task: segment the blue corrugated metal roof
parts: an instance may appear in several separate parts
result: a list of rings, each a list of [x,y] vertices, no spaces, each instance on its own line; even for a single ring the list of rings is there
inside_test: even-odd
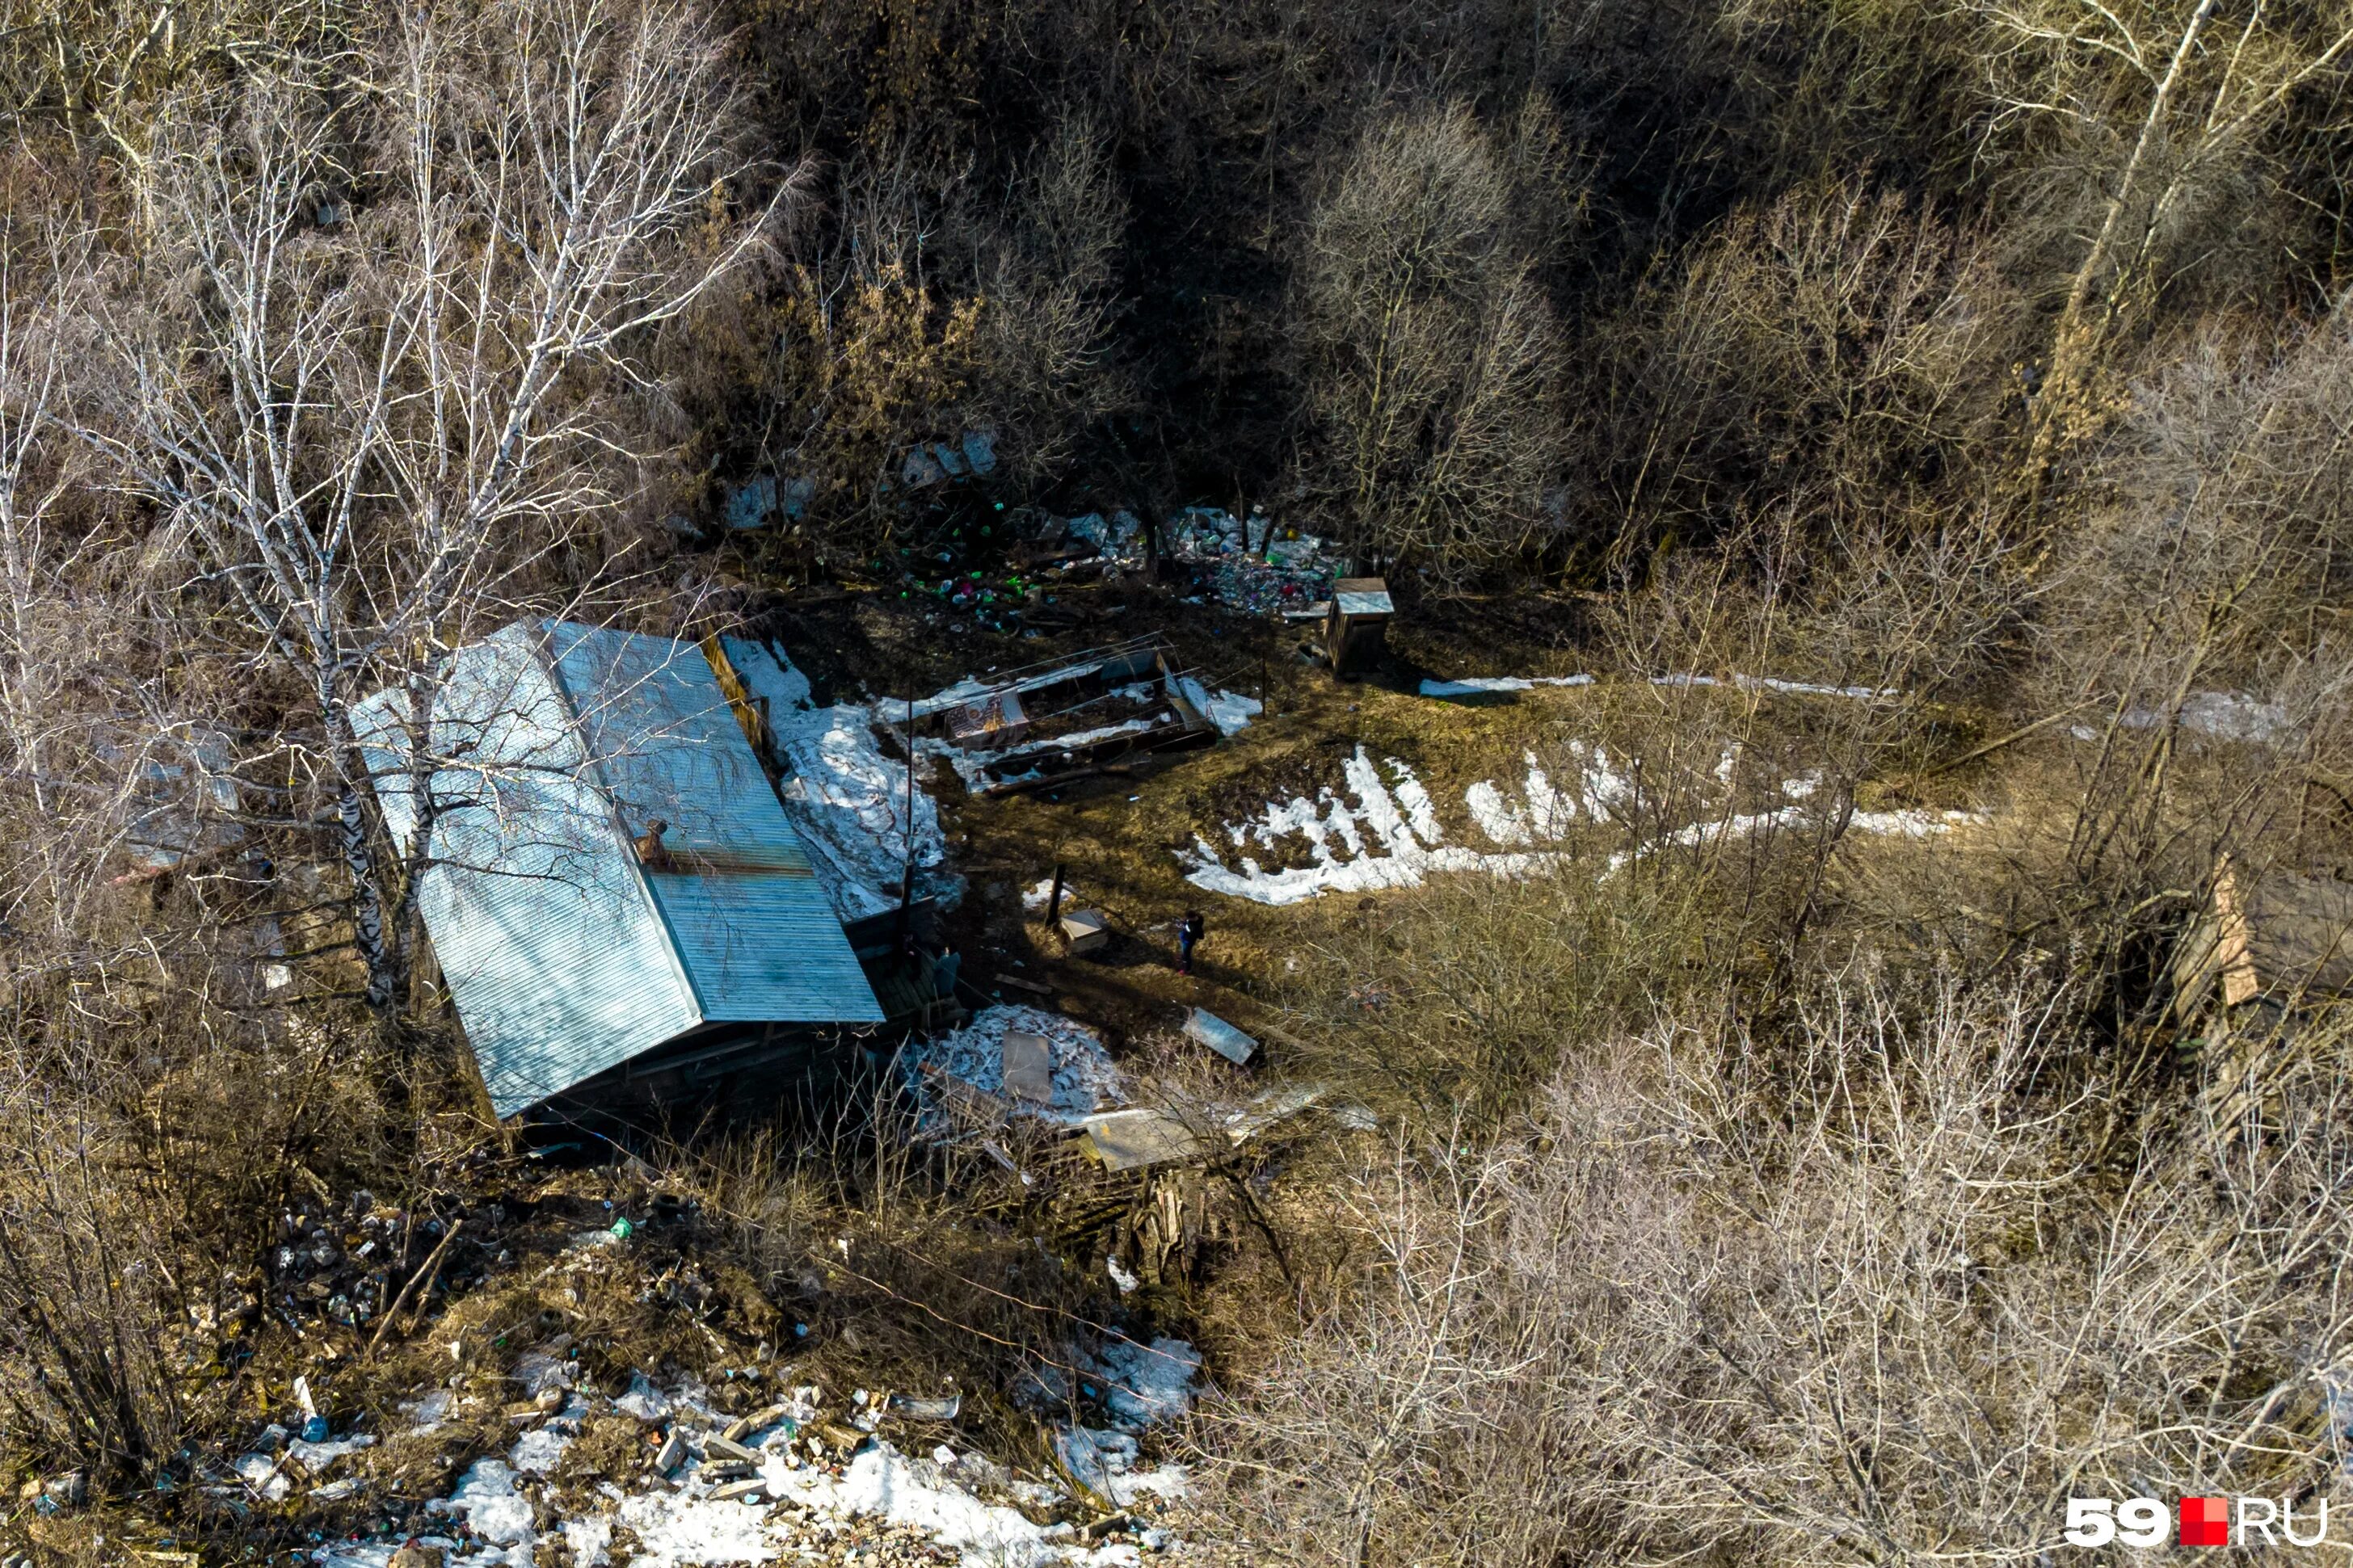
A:
[[[691,645],[558,623],[512,626],[458,654],[434,702],[435,862],[419,887],[419,905],[498,1114],[511,1114],[708,1021],[874,1022],[881,1012],[708,664]],[[406,753],[405,691],[371,698],[357,716],[388,824],[397,838],[412,831],[417,805],[405,777],[392,776]],[[673,825],[665,838],[681,868],[670,874],[640,868],[628,839],[657,816]]]
[[[708,1017],[725,1021],[880,1022],[882,1014],[809,862],[708,662],[698,648],[669,640],[563,625],[555,629],[556,667],[632,833],[657,816],[671,824],[665,838],[678,869],[646,877]]]

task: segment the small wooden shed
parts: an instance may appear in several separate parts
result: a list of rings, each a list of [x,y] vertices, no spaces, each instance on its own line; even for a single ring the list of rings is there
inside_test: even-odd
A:
[[[1335,583],[1325,626],[1326,654],[1335,676],[1349,677],[1359,675],[1377,665],[1386,651],[1386,627],[1395,609],[1383,577],[1340,578]]]
[[[2176,1016],[2187,1020],[2218,1001],[2226,1008],[2261,1003],[2284,1012],[2332,1000],[2353,991],[2353,882],[2277,872],[2255,880],[2226,860],[2217,868],[2210,906],[2183,936],[2173,963]]]

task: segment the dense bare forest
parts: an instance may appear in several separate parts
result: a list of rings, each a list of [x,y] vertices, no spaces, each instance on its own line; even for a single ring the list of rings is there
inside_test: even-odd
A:
[[[2353,1141],[2343,954],[2352,874],[2353,6],[2253,0],[438,0],[415,5],[13,0],[0,13],[0,946],[11,1029],[0,1075],[0,1543],[25,1563],[988,1562],[2042,1563],[2069,1556],[2070,1498],[2270,1499],[2299,1518],[2351,1501]],[[496,1111],[429,929],[442,770],[515,787],[433,735],[459,649],[551,619],[719,647],[750,627],[897,751],[902,920],[917,895],[916,817],[956,776],[924,762],[913,700],[953,680],[1147,635],[1252,701],[1197,759],[940,799],[942,908],[978,1006],[1046,996],[1113,1039],[1137,1099],[1227,1118],[1234,1146],[1105,1197],[1018,1121],[945,1139],[871,1036],[837,1091],[571,1145]],[[748,1421],[754,1386],[963,1391],[938,1452],[970,1451],[1034,1541],[682,1538],[628,1504],[680,1462],[614,1395],[689,1376]],[[1183,542],[1206,507],[1241,521],[1245,556],[1305,537],[1395,596],[1388,663],[1361,682],[1302,659],[1298,628],[1187,574]],[[1118,1378],[1071,1347],[1093,1332],[1192,1352],[1203,1380],[1144,1447],[1187,1468],[1160,1513],[1070,1456]],[[1208,1005],[1264,1026],[1261,1097],[1299,1093],[1266,1135],[1171,1020]],[[1063,869],[1124,927],[1119,965],[1055,954],[1021,890]],[[504,1536],[467,1489],[526,1471],[517,1422],[570,1422]],[[584,1284],[563,1237],[620,1215],[638,1226]],[[283,1458],[314,1403],[373,1447]],[[1208,903],[1204,977],[1159,955],[1182,911]],[[1303,822],[1314,850],[1277,895],[1260,860]],[[1131,557],[1064,544],[1108,514],[1141,528]],[[842,1475],[884,1449],[807,1411]],[[631,863],[670,869],[658,820]]]

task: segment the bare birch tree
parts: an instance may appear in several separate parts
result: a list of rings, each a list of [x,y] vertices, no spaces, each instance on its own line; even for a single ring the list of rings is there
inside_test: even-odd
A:
[[[2340,83],[2305,133],[2327,136],[2345,124],[2340,84],[2353,60],[2353,17],[2340,6],[2275,6],[2260,0],[2179,0],[2142,6],[2110,6],[2094,0],[1971,0],[1986,25],[1992,104],[1986,134],[2049,133],[2079,148],[2091,171],[2092,191],[2082,211],[2035,398],[2021,487],[2031,508],[2039,509],[2056,464],[2110,420],[2119,405],[2100,381],[2105,358],[2117,338],[2138,323],[2179,262],[2179,244],[2210,193],[2233,191],[2232,166],[2277,164],[2284,153],[2271,144],[2306,90]],[[2218,217],[2224,227],[2246,221],[2242,209]]]
[[[369,97],[355,110],[290,75],[259,74],[235,90],[184,97],[164,114],[138,182],[153,231],[89,289],[97,374],[77,429],[155,510],[167,543],[192,563],[191,590],[219,596],[242,623],[260,668],[298,692],[315,727],[288,743],[330,791],[370,1004],[387,1010],[403,997],[414,871],[433,827],[428,813],[403,846],[385,846],[371,819],[372,770],[350,721],[353,705],[383,685],[405,685],[421,725],[444,654],[532,604],[545,563],[561,554],[574,579],[593,581],[630,450],[621,402],[647,376],[649,341],[761,245],[784,195],[756,193],[764,171],[743,144],[739,100],[702,15],[681,0],[501,0],[466,17],[401,12],[372,50]],[[422,732],[409,750],[417,770],[433,766]]]

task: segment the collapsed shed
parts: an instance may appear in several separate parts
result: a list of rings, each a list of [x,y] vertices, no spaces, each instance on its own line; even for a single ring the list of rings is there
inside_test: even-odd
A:
[[[987,681],[968,679],[928,698],[881,704],[882,717],[903,727],[913,743],[943,756],[971,791],[994,795],[1025,792],[1113,771],[1149,755],[1206,747],[1244,727],[1263,710],[1260,701],[1228,691],[1211,691],[1201,678],[1182,668],[1166,639],[1149,634],[1061,661],[1010,671]]]
[[[884,1013],[728,696],[694,645],[549,620],[512,625],[453,656],[432,694],[429,722],[410,723],[411,692],[396,688],[373,697],[355,716],[388,830],[404,843],[423,822],[430,843],[417,897],[427,932],[496,1112],[502,1117],[553,1101],[568,1110],[614,1109],[744,1085],[744,1074],[821,1068],[845,1031],[881,1023]]]

